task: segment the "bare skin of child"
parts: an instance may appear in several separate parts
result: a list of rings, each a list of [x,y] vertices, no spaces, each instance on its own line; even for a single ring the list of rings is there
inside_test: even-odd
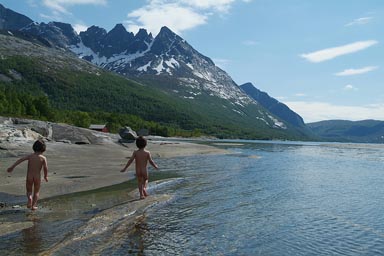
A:
[[[39,197],[39,193],[41,184],[41,170],[44,169],[44,181],[49,182],[47,177],[48,173],[48,169],[47,160],[43,153],[46,149],[45,142],[39,140],[34,143],[33,147],[34,153],[30,154],[19,159],[10,167],[7,170],[10,174],[16,166],[25,161],[28,161],[26,181],[26,185],[27,197],[28,201],[27,204],[27,208],[31,208],[33,210],[37,210],[37,202]]]
[[[148,172],[147,167],[148,161],[155,169],[159,169],[157,165],[153,160],[149,151],[145,149],[147,143],[146,139],[140,136],[136,140],[136,144],[139,150],[135,150],[125,166],[120,172],[125,172],[130,165],[135,161],[135,165],[136,175],[138,182],[138,187],[141,200],[148,196],[147,190],[146,190],[148,183]]]

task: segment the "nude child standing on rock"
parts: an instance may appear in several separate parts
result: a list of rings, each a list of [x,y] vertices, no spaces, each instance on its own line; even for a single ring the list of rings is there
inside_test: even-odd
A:
[[[145,149],[147,143],[146,139],[141,136],[139,136],[136,140],[136,145],[138,148],[138,150],[135,150],[125,166],[121,171],[121,172],[125,172],[132,162],[135,161],[136,177],[137,175],[139,194],[140,192],[140,198],[143,199],[147,196],[148,196],[146,189],[148,182],[148,172],[147,167],[148,161],[155,169],[159,168],[153,160],[149,151]]]
[[[33,145],[33,149],[34,153],[28,155],[21,158],[15,162],[12,166],[7,169],[7,172],[11,173],[15,167],[24,161],[28,160],[26,183],[27,197],[28,201],[27,203],[27,207],[33,210],[37,210],[37,201],[38,201],[41,182],[41,170],[44,169],[44,181],[49,182],[47,177],[48,173],[48,169],[47,160],[45,156],[43,156],[43,152],[45,152],[46,148],[45,142],[41,140],[37,140]]]

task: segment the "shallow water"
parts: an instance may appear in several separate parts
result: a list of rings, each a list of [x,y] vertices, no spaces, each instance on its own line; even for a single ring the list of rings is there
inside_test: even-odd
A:
[[[141,235],[145,255],[347,255],[384,255],[384,167],[384,147],[376,145],[333,144],[253,143],[246,143],[242,145],[229,144],[220,146],[230,149],[234,154],[222,156],[198,156],[185,159],[179,159],[175,166],[180,166],[180,172],[186,178],[184,182],[171,189],[164,189],[168,193],[173,193],[177,196],[173,203],[150,213],[143,224]]]
[[[1,238],[0,249],[3,255],[26,255],[44,251],[60,242],[61,246],[53,255],[87,255],[91,254],[110,255],[308,255],[384,255],[384,249],[384,172],[384,145],[258,142],[235,141],[215,145],[232,151],[229,155],[204,155],[156,160],[162,168],[160,174],[152,173],[152,179],[178,177],[150,187],[150,193],[156,195],[169,194],[171,199],[148,209],[132,222],[126,210],[132,199],[127,197],[126,184],[96,191],[51,199],[44,202],[47,210],[33,214],[21,211],[10,214],[2,212],[0,220],[5,216],[14,220],[29,220],[34,223],[33,227]],[[50,206],[55,207],[72,208],[66,211],[50,211]],[[98,207],[89,206],[96,202]],[[107,216],[114,216],[110,221]]]

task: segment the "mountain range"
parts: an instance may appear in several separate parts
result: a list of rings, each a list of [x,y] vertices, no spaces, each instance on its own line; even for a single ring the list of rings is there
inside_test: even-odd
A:
[[[0,29],[12,32],[8,36],[16,36],[30,42],[37,42],[42,46],[58,52],[64,52],[77,57],[103,69],[119,75],[144,86],[148,94],[155,92],[164,94],[166,105],[173,105],[173,110],[179,118],[156,118],[157,122],[172,124],[179,123],[180,128],[187,129],[201,129],[203,133],[219,137],[229,137],[260,139],[313,139],[317,137],[299,115],[277,100],[262,92],[249,82],[239,87],[225,71],[216,66],[212,60],[198,52],[182,38],[164,26],[155,37],[144,29],[140,29],[136,34],[127,31],[122,24],[118,24],[108,32],[104,29],[96,26],[89,27],[86,31],[77,34],[70,24],[58,22],[40,23],[34,22],[27,17],[6,8],[0,4]],[[44,93],[53,100],[56,107],[62,107],[59,99],[50,94],[47,88],[43,89]],[[87,109],[86,105],[80,108]],[[189,117],[190,122],[186,121]]]
[[[372,120],[351,121],[345,120],[326,120],[324,121],[316,122],[307,124],[310,129],[319,137],[326,141],[352,142],[359,143],[384,143],[384,121]]]

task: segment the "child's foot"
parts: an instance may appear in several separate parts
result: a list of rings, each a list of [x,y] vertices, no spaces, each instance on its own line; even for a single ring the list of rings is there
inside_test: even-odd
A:
[[[139,199],[145,199],[145,196],[143,195],[139,197],[141,198]]]
[[[39,209],[38,208],[37,206],[34,206],[30,209],[35,210]]]
[[[27,208],[31,208],[32,206],[32,197],[28,197]]]
[[[144,197],[150,196],[149,195],[146,190],[145,188],[143,191]]]

